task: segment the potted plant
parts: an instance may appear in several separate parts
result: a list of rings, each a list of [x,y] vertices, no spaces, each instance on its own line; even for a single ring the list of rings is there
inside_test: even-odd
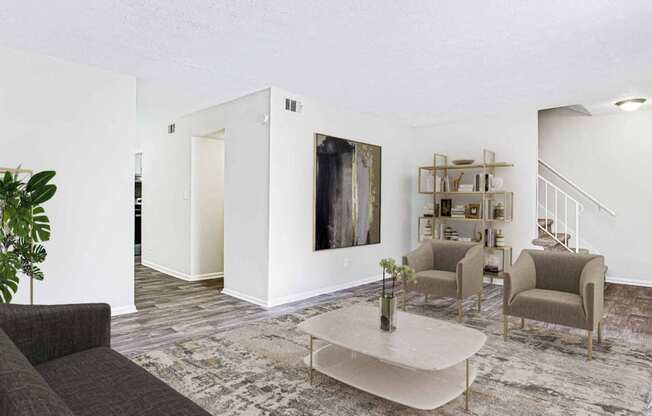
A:
[[[396,302],[395,291],[396,281],[400,279],[404,282],[410,281],[415,278],[415,270],[406,265],[398,266],[393,258],[381,259],[380,265],[383,270],[383,277],[382,294],[380,300],[380,326],[381,330],[390,332],[396,330]],[[391,286],[389,286],[387,275],[391,281]]]
[[[31,279],[43,280],[44,275],[38,265],[46,259],[47,252],[41,243],[50,239],[50,225],[44,209],[41,205],[53,197],[57,189],[55,185],[49,183],[56,173],[52,171],[45,171],[34,174],[26,181],[19,178],[20,168],[13,173],[7,172],[0,177],[0,303],[9,303],[18,289],[20,272]]]

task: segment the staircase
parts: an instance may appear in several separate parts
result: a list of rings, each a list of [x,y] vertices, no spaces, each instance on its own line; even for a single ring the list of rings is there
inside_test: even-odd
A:
[[[600,210],[615,217],[615,212],[607,207],[591,195],[556,170],[543,160],[539,159],[539,172],[537,182],[537,209],[538,217],[537,221],[538,237],[532,241],[533,245],[541,247],[545,250],[564,251],[575,253],[589,253],[588,249],[581,247],[582,241],[580,237],[582,213],[584,209],[584,205],[571,195],[550,180],[554,177],[558,183],[562,181],[567,189],[572,189],[573,193],[578,195],[596,204]]]
[[[553,226],[554,220],[552,219],[540,218],[536,221],[539,228],[539,236],[531,242],[533,245],[541,247],[545,250],[554,251],[585,253],[589,253],[589,250],[585,248],[577,248],[575,249],[571,248],[572,244],[570,243],[571,235],[564,233],[556,233]]]

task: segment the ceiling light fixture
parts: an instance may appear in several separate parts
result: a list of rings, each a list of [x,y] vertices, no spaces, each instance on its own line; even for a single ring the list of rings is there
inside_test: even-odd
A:
[[[615,105],[619,107],[622,111],[633,111],[637,110],[646,102],[646,98],[632,98],[616,102]]]

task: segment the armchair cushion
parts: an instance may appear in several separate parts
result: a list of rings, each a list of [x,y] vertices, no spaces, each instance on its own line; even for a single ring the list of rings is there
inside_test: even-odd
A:
[[[520,317],[556,323],[578,328],[587,328],[587,323],[586,316],[583,309],[582,300],[580,296],[576,294],[560,291],[541,289],[531,289],[520,292],[516,295],[509,306],[509,314]]]
[[[415,277],[415,281],[409,282],[407,288],[418,292],[436,295],[448,297],[457,297],[457,274],[453,272],[436,270],[427,270],[416,273]]]
[[[580,277],[585,266],[590,261],[597,258],[602,258],[599,256],[586,254],[566,253],[538,250],[526,250],[534,261],[536,272],[536,287],[540,289],[544,289],[561,291],[569,293],[580,294]]]
[[[463,259],[470,249],[478,245],[477,243],[460,242],[444,240],[431,240],[434,264],[432,268],[445,271],[456,272],[458,262]]]

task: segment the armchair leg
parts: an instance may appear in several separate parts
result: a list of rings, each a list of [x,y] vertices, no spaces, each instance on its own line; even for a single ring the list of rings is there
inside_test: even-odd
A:
[[[481,310],[482,294],[482,289],[478,294],[478,312],[482,311]]]
[[[524,329],[525,325],[525,319],[523,318],[521,318],[521,322],[520,327],[522,329]]]
[[[598,343],[601,343],[602,341],[602,325],[601,321],[599,321],[597,327],[597,339]]]
[[[588,356],[588,360],[592,360],[592,351],[593,353],[592,338],[593,332],[592,330],[588,330],[587,333],[587,344]]]
[[[461,298],[458,302],[458,322],[462,322],[463,316],[463,307],[462,303],[463,301]]]
[[[508,337],[508,316],[505,314],[503,314],[503,323],[504,337],[504,341],[507,341]]]

